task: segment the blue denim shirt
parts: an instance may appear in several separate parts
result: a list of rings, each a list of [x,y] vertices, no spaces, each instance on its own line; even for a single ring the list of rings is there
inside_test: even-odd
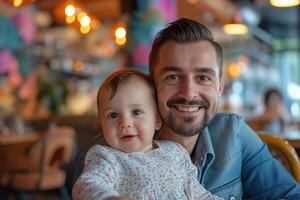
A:
[[[277,160],[273,159],[266,146],[253,131],[238,115],[227,113],[221,113],[216,115],[209,125],[203,131],[199,136],[195,149],[193,158],[194,163],[198,168],[198,181],[207,189],[216,195],[222,197],[227,200],[243,199],[260,200],[268,200],[289,199],[293,200],[300,199],[300,186],[286,170],[282,166]],[[105,143],[102,135],[97,135],[79,153],[76,158],[75,167],[73,174],[73,185],[84,167],[84,157],[89,148],[96,144],[103,144]]]
[[[221,113],[216,115],[209,125],[203,131],[200,135],[196,144],[193,160],[198,169],[198,181],[214,194],[227,199],[257,199],[261,200],[266,199],[270,200],[277,199],[300,199],[300,186],[286,170],[282,166],[279,162],[272,157],[268,150],[266,145],[262,142],[253,130],[249,128],[247,124],[238,115],[227,113]]]

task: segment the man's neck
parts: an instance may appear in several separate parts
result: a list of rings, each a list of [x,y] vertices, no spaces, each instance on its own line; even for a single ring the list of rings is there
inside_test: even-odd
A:
[[[184,147],[189,153],[190,154],[192,153],[198,138],[199,134],[192,136],[184,136],[174,133],[173,131],[166,127],[162,127],[162,128],[159,132],[159,140],[170,140],[178,143]]]

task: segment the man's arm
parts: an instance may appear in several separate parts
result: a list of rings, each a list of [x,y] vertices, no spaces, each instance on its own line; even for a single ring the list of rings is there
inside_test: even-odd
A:
[[[240,127],[240,134],[242,149],[242,179],[244,191],[243,199],[257,199],[261,200],[266,199],[278,199],[282,198],[287,199],[300,199],[300,186],[281,164],[277,160],[273,158],[268,149],[266,144],[264,144],[253,130],[251,130],[245,122],[241,120]]]

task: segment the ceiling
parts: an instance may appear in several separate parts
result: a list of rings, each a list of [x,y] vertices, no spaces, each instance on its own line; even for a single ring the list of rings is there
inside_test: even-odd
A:
[[[285,8],[275,8],[271,6],[267,0],[202,0],[192,1],[196,3],[190,4],[188,0],[177,0],[178,17],[187,17],[196,19],[205,24],[212,26],[217,25],[221,25],[234,20],[242,20],[247,21],[247,18],[242,11],[247,10],[254,16],[256,21],[248,22],[257,27],[275,36],[284,37],[285,35],[284,30],[288,30],[288,32],[299,37],[299,28],[300,24],[299,19],[299,7]],[[122,14],[131,12],[135,10],[137,6],[137,0],[74,0],[72,1],[78,3],[81,5],[91,14],[97,18],[102,20],[109,19],[118,19]],[[36,0],[35,3],[40,9],[52,11],[58,6],[66,2],[67,1],[55,0]]]
[[[211,26],[224,24],[228,22],[238,21],[243,21],[261,32],[265,32],[276,37],[286,37],[287,35],[293,37],[299,37],[300,24],[299,15],[299,7],[281,8],[276,8],[271,6],[268,0],[216,0],[212,1],[206,0],[199,0],[192,4],[187,2],[189,0],[177,0],[178,4],[178,15],[181,17],[191,17],[197,19],[203,23]]]

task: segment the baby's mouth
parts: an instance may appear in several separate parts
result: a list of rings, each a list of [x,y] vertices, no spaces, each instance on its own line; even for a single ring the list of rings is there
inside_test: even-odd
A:
[[[128,141],[134,138],[136,136],[134,135],[125,135],[121,137],[121,140]]]

